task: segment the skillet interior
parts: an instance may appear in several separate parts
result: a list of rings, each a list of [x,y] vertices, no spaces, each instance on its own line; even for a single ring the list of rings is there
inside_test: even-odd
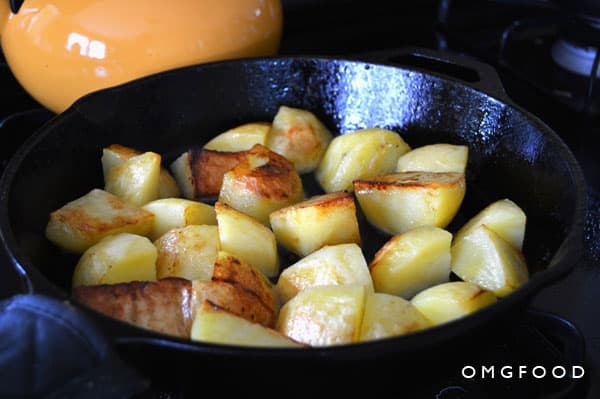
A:
[[[305,58],[275,58],[207,64],[164,73],[87,96],[46,125],[22,147],[9,166],[3,179],[0,218],[5,244],[25,270],[37,269],[67,294],[76,258],[63,255],[45,239],[43,232],[51,211],[97,187],[102,187],[101,149],[112,142],[162,153],[166,164],[191,145],[201,145],[220,132],[247,121],[271,120],[280,104],[312,110],[335,134],[366,127],[384,127],[398,132],[413,147],[436,142],[467,144],[470,149],[467,179],[467,195],[459,213],[448,229],[453,231],[486,205],[497,199],[510,198],[522,207],[529,216],[524,251],[532,273],[544,280],[550,268],[565,270],[571,267],[563,259],[578,255],[573,232],[581,227],[583,183],[575,161],[562,142],[542,123],[510,105],[451,80],[409,69],[340,60]],[[370,231],[362,220],[365,256],[368,260],[388,237]],[[308,175],[304,181],[310,195],[318,187]],[[558,249],[570,233],[569,244]]]

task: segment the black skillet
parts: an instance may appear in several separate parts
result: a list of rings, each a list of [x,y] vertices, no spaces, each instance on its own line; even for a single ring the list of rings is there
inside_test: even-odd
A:
[[[210,364],[256,364],[261,360],[276,365],[295,364],[365,361],[388,356],[412,360],[441,355],[443,348],[451,350],[462,345],[485,345],[487,340],[474,338],[510,326],[522,315],[535,294],[570,271],[580,254],[584,210],[585,186],[580,168],[568,148],[551,129],[508,99],[493,68],[472,59],[418,49],[399,50],[394,57],[369,56],[370,62],[325,58],[295,57],[228,61],[189,67],[162,73],[84,97],[38,130],[13,157],[0,181],[0,232],[4,254],[21,275],[27,291],[68,298],[71,273],[77,258],[65,256],[46,240],[43,233],[50,212],[96,187],[102,187],[101,148],[114,142],[163,154],[166,164],[189,146],[202,144],[221,131],[249,121],[271,120],[281,104],[312,110],[336,134],[366,127],[384,127],[398,132],[412,147],[439,142],[467,144],[470,150],[465,201],[449,229],[453,231],[486,205],[497,199],[510,198],[522,207],[529,217],[524,248],[532,276],[528,283],[490,307],[458,321],[418,333],[371,343],[299,350],[243,348],[189,342],[142,330],[102,316],[82,307],[114,341],[123,354],[137,364],[174,370],[179,359],[209,360]],[[388,238],[371,230],[361,218],[366,259]],[[405,64],[415,60],[427,68],[441,66],[457,77],[450,77]],[[310,195],[318,188],[309,175],[304,179]]]

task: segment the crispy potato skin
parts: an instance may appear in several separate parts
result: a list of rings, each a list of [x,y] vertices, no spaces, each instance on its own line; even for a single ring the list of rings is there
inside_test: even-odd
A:
[[[189,149],[189,159],[193,182],[194,189],[193,196],[197,199],[203,199],[217,196],[221,188],[224,174],[233,168],[245,157],[246,151],[234,152],[224,152],[209,150],[201,148]]]
[[[168,278],[153,282],[133,282],[110,285],[88,286],[73,288],[72,299],[110,317],[121,320],[134,325],[161,333],[185,338],[189,337],[195,313],[195,296],[192,290],[192,282],[184,279],[176,278]]]

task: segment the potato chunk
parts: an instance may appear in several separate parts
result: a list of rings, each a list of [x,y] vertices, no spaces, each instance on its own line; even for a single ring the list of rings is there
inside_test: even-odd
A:
[[[266,141],[267,135],[271,129],[271,122],[254,122],[252,123],[247,123],[228,130],[216,136],[204,145],[204,149],[225,152],[235,152],[247,150],[251,148],[256,144],[266,145]]]
[[[319,164],[324,154],[327,147],[332,139],[332,135],[324,124],[311,112],[307,110],[284,106],[280,106],[278,111],[273,120],[272,127],[267,137],[266,146],[275,152],[285,157],[292,162],[300,174],[311,172],[315,170]]]
[[[304,195],[302,182],[293,165],[289,160],[261,145],[256,145],[248,151],[236,166],[224,175],[221,189],[218,200],[232,207],[253,217],[265,225],[269,225],[269,214],[278,209],[291,205],[304,199]]]
[[[103,149],[103,154],[101,159],[105,181],[105,183],[110,171],[113,167],[121,164],[132,157],[143,154],[142,152],[136,149],[117,144],[111,144]],[[178,186],[172,175],[163,167],[161,166],[159,180],[159,198],[166,198],[177,197],[181,194]]]
[[[444,283],[431,287],[419,293],[412,298],[411,303],[434,325],[439,325],[465,316],[475,312],[497,301],[495,296],[492,292],[485,290],[475,284],[462,281]]]
[[[373,292],[373,284],[366,261],[359,246],[352,243],[332,246],[326,246],[301,259],[294,264],[286,268],[280,275],[276,286],[282,302],[287,302],[299,292],[310,287],[326,285],[361,285],[365,287],[367,293]]]
[[[156,280],[156,268],[157,250],[148,238],[128,233],[121,233],[106,237],[96,244],[86,250],[75,267],[72,283],[74,287],[90,285],[113,284],[134,281],[151,281]]]
[[[140,206],[159,198],[160,190],[160,171],[161,159],[160,155],[152,152],[147,152],[131,158],[121,164],[111,168],[105,180],[105,190],[114,194],[122,198],[129,203]]]
[[[154,220],[153,214],[133,205],[127,203],[122,199],[108,192],[98,189],[94,189],[85,195],[68,203],[59,209],[51,213],[45,232],[47,238],[62,249],[76,253],[81,253],[107,236],[123,232],[127,232],[146,236],[150,231]]]
[[[245,155],[246,151],[234,152],[223,152],[204,149],[192,148],[179,156],[170,166],[178,185],[181,189],[185,198],[194,200],[198,200],[216,197],[221,189],[224,174],[236,166]]]
[[[454,240],[456,242],[460,241],[480,225],[484,224],[517,249],[522,250],[526,226],[526,215],[522,209],[512,201],[508,199],[502,199],[489,205],[468,221],[456,234]]]
[[[360,206],[369,222],[376,227],[390,234],[402,233],[417,227],[426,225],[444,228],[451,222],[461,205],[466,191],[465,175],[461,173],[405,172],[378,176],[365,180],[358,180],[354,182],[355,193]]]
[[[468,147],[463,145],[454,145],[442,143],[427,145],[412,150],[402,155],[398,160],[395,172],[423,171],[426,172],[448,172],[465,173],[468,159]]]
[[[213,207],[204,203],[178,198],[165,198],[152,201],[141,207],[151,213],[155,216],[153,225],[149,235],[152,240],[157,239],[171,229],[191,225],[217,225],[215,211]]]
[[[82,286],[74,288],[72,295],[74,300],[110,317],[150,330],[183,338],[189,338],[196,307],[195,296],[192,289],[192,282],[178,278],[169,278],[150,282],[135,281],[117,284],[92,286]]]
[[[411,302],[397,296],[383,293],[375,293],[367,296],[365,306],[359,341],[363,342],[402,335],[428,328],[431,324]]]
[[[272,277],[276,275],[279,271],[279,261],[275,236],[271,230],[253,218],[222,203],[216,202],[215,207],[218,224],[221,248],[244,261],[253,265],[267,276]]]
[[[452,234],[442,229],[430,226],[423,226],[395,236],[386,243],[376,254],[369,267],[373,280],[375,291],[401,296],[408,299],[418,292],[428,287],[449,281],[451,256],[450,250],[452,238]]]
[[[326,192],[343,191],[353,191],[353,180],[364,179],[394,171],[399,157],[410,150],[409,146],[396,132],[378,128],[370,128],[347,133],[334,138],[328,147],[316,171],[316,177],[321,186]]]
[[[452,271],[463,280],[471,282],[493,292],[500,297],[507,295],[528,281],[528,268],[523,254],[486,225],[480,225],[472,230],[469,234],[454,243],[452,250]]]
[[[346,192],[338,192],[315,196],[302,202],[274,211],[269,217],[272,228],[279,243],[293,252],[301,256],[305,256],[324,246],[346,243],[355,243],[360,244],[360,236],[358,223],[356,215],[356,208],[353,195]]]
[[[191,280],[210,280],[213,275],[214,265],[219,249],[218,226],[198,225],[192,225],[170,230],[154,242],[158,250],[157,269],[157,279],[169,277],[179,277]]]
[[[207,300],[225,310],[251,322],[258,323],[266,327],[273,328],[275,325],[277,314],[271,307],[261,301],[259,297],[238,284],[220,280],[216,281],[194,280],[192,283],[196,302],[201,303]]]
[[[232,314],[205,300],[197,309],[196,314],[191,331],[191,339],[197,341],[231,345],[259,347],[306,347],[273,329],[265,327],[259,324],[251,322],[241,317]]]
[[[253,266],[224,251],[220,251],[215,262],[212,281],[220,281],[225,283],[232,284],[248,293],[252,294],[255,297],[275,315],[279,312],[279,301],[273,285],[264,274]]]
[[[357,342],[360,334],[360,325],[362,320],[366,291],[363,285],[342,285],[340,286],[319,286],[308,288],[300,292],[282,307],[277,322],[277,330],[295,340],[313,346],[323,346],[347,344]]]

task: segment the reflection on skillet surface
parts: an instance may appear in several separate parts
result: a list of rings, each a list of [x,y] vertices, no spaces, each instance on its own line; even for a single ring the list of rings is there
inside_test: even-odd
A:
[[[273,116],[280,103],[311,110],[333,131],[342,133],[364,127],[377,126],[396,131],[414,147],[437,142],[469,145],[470,153],[467,175],[468,194],[459,213],[448,230],[454,231],[485,205],[502,198],[510,198],[520,205],[529,217],[524,250],[532,273],[549,279],[557,277],[571,266],[563,257],[578,255],[576,244],[581,214],[581,183],[578,170],[565,146],[540,123],[498,100],[457,83],[415,71],[352,62],[306,59],[276,60],[215,64],[168,73],[85,98],[63,115],[52,122],[24,148],[19,169],[12,168],[8,178],[14,177],[8,199],[8,214],[18,248],[15,252],[24,268],[39,268],[45,276],[67,292],[75,259],[64,256],[44,239],[43,230],[50,212],[95,187],[102,187],[102,172],[98,161],[101,148],[116,142],[143,150],[162,150],[167,163],[191,145],[201,145],[226,128],[251,120],[265,120]],[[368,234],[364,244],[365,252],[378,248],[382,235]],[[570,233],[570,240],[555,257],[559,247]],[[481,312],[480,321],[488,320],[490,312]],[[526,286],[521,291],[526,292],[528,287],[540,288],[535,284]],[[517,297],[525,299],[530,292]]]

